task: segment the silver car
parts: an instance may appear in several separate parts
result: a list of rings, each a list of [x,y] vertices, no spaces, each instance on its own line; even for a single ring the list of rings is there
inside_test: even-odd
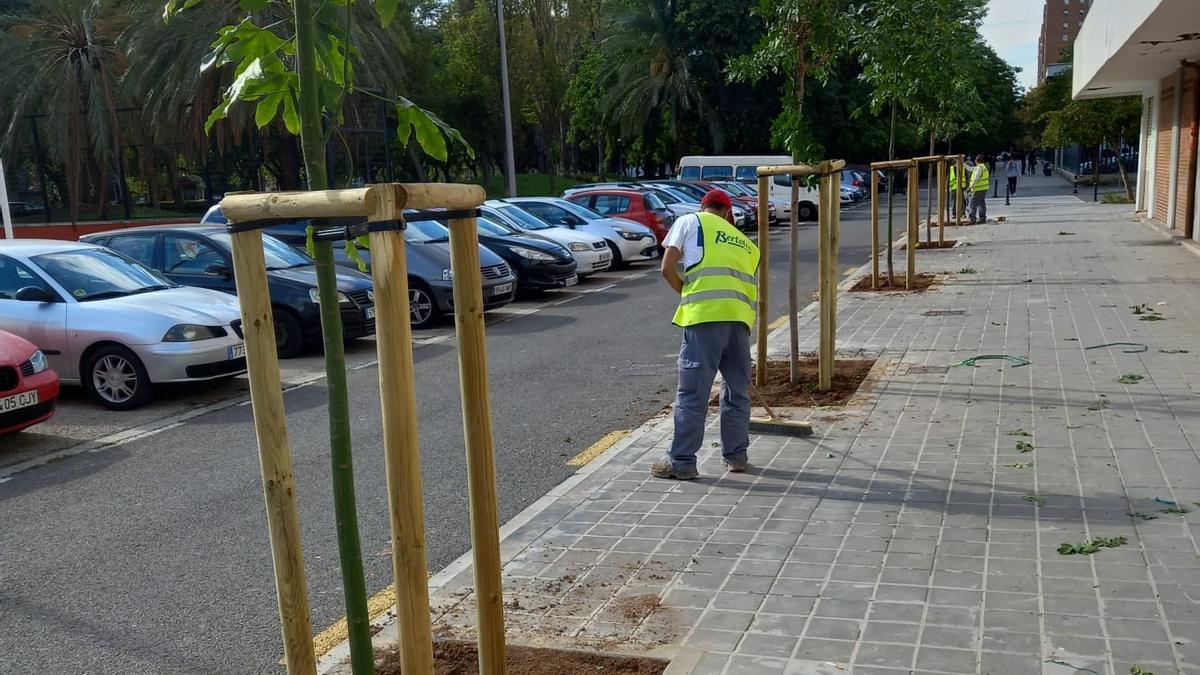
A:
[[[0,240],[0,329],[14,333],[36,344],[47,356],[64,383],[82,385],[88,393],[106,407],[117,410],[134,409],[151,399],[153,384],[202,381],[233,376],[245,372],[245,354],[238,301],[234,296],[208,289],[180,287],[138,263],[107,248],[84,243],[41,240]]]

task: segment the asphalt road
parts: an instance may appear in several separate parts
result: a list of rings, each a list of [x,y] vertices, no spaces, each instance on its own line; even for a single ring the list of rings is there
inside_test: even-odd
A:
[[[282,672],[280,634],[250,406],[243,403],[243,380],[219,388],[177,391],[132,417],[133,423],[152,425],[198,406],[226,401],[181,423],[92,452],[84,452],[18,473],[0,471],[0,520],[4,525],[0,564],[0,647],[6,672],[238,672]],[[489,315],[488,349],[501,521],[511,518],[575,471],[565,463],[611,430],[633,428],[662,409],[673,397],[679,330],[669,323],[677,301],[652,264],[641,264]],[[456,355],[450,326],[417,334],[415,351],[430,570],[437,571],[470,548]],[[293,386],[285,392],[314,628],[317,633],[342,617],[343,603],[331,506],[324,389],[318,355],[284,363]],[[372,364],[374,342],[364,341],[350,348],[350,386],[359,519],[369,594],[391,582],[384,468],[379,427],[378,373]],[[56,424],[3,440],[0,457],[28,459],[132,426],[70,393]],[[864,263],[870,250],[866,208],[845,210],[842,221],[842,270]],[[786,312],[786,227],[772,233],[770,318]],[[808,223],[800,231],[802,304],[816,287],[816,226]]]

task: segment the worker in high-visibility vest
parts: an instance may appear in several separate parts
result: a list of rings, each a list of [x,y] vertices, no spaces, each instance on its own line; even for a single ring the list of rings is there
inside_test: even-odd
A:
[[[957,169],[957,162],[951,161],[948,167],[949,174],[948,185],[948,192],[950,204],[950,213],[951,217],[955,217],[958,212],[958,193],[959,181]]]
[[[973,225],[979,222],[986,222],[986,197],[990,182],[990,173],[982,155],[976,155],[975,160],[975,166],[966,184],[970,195],[969,224]]]
[[[724,382],[720,398],[720,434],[724,468],[732,472],[744,472],[748,467],[751,366],[749,336],[755,320],[758,295],[756,276],[760,257],[758,246],[734,226],[730,195],[717,188],[704,195],[699,212],[681,217],[672,226],[663,242],[662,276],[681,297],[672,322],[684,329],[678,364],[678,385],[674,416],[674,436],[666,459],[651,466],[653,477],[687,480],[697,477],[697,453],[702,445],[709,397],[716,374],[720,372]]]

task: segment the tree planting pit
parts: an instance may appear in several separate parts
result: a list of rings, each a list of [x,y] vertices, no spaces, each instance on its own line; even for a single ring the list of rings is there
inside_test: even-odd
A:
[[[517,675],[557,675],[594,673],[598,675],[661,675],[669,664],[665,661],[651,658],[604,654],[591,652],[529,647],[509,644],[506,651],[507,672]],[[474,642],[438,641],[434,643],[435,675],[477,675],[479,671],[477,646]],[[400,655],[396,646],[376,651],[375,674],[380,675],[402,675]]]
[[[767,383],[757,389],[771,408],[844,406],[857,392],[876,362],[874,358],[836,359],[831,390],[823,392],[818,390],[818,361],[814,355],[803,355],[799,361],[799,382],[795,385],[791,384],[787,359],[770,360],[768,364]],[[751,398],[752,406],[760,406],[762,402],[752,391]],[[719,406],[719,395],[713,395],[709,405]]]
[[[872,288],[871,279],[869,275],[858,280],[850,290],[850,292],[920,292],[928,290],[935,284],[938,275],[930,273],[918,273],[915,278],[913,288],[909,289],[905,287],[905,273],[901,271],[893,275],[893,284],[889,284],[886,273],[880,273],[878,288]]]
[[[948,239],[942,242],[936,241],[929,242],[925,241],[920,241],[917,246],[917,250],[942,249],[947,249],[952,248],[956,245],[957,240]]]

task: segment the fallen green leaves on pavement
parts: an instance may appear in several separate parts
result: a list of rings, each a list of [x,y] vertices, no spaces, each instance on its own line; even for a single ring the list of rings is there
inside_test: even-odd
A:
[[[1182,515],[1185,514],[1190,513],[1190,509],[1185,507],[1173,506],[1163,509],[1161,509],[1160,512],[1166,514]]]
[[[1033,468],[1033,462],[1017,462],[1015,463],[1004,464],[1003,466],[1008,468],[1023,469]]]
[[[1119,383],[1124,384],[1136,384],[1144,380],[1146,376],[1134,373],[1122,375],[1118,380]]]
[[[1129,512],[1127,515],[1136,520],[1150,520],[1157,519],[1157,516],[1140,512]]]
[[[1046,498],[1039,495],[1034,495],[1025,495],[1023,499],[1028,502],[1036,504],[1040,506],[1046,504]]]
[[[1025,441],[1017,441],[1016,446],[1017,451],[1023,454],[1031,452],[1035,449],[1033,444]]]
[[[1154,673],[1134,664],[1130,669],[1130,675],[1155,675]]]
[[[1138,315],[1140,321],[1159,321],[1167,319],[1154,308],[1149,306],[1148,303],[1141,303],[1136,305],[1130,306],[1134,315]]]
[[[1031,433],[1027,432],[1020,428],[1008,431],[1005,435],[1011,436],[1015,436],[1032,437]]]
[[[977,273],[976,269],[968,267],[965,267],[958,270],[958,274],[975,274]]]
[[[1104,548],[1114,548],[1122,546],[1128,543],[1124,535],[1115,537],[1102,537],[1096,538],[1085,544],[1075,544],[1067,542],[1060,545],[1057,552],[1062,555],[1090,555],[1095,553]]]

